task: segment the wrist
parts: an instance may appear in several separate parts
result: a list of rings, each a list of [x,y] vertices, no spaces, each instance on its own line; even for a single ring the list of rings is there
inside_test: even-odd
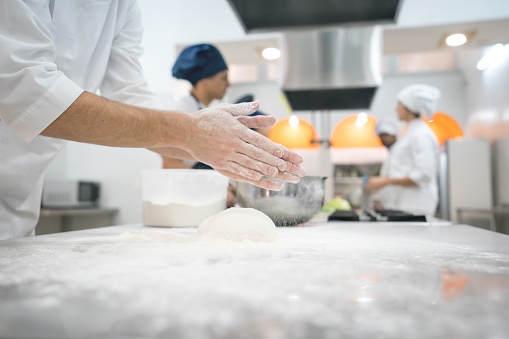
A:
[[[152,126],[157,126],[158,131],[156,141],[160,147],[173,147],[187,150],[187,139],[189,135],[189,130],[192,123],[190,114],[181,112],[169,111],[160,111],[160,118],[156,120]]]

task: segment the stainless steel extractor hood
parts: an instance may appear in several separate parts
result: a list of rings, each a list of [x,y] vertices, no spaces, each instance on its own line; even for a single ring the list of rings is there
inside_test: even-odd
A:
[[[328,110],[351,109],[369,109],[373,97],[382,80],[381,72],[382,34],[380,27],[376,26],[369,27],[354,27],[329,30],[295,31],[283,33],[283,50],[281,86],[293,110]]]
[[[395,23],[401,0],[275,0],[228,0],[233,10],[239,19],[246,32],[259,31],[282,30],[296,28],[308,28],[352,24],[367,23],[371,25],[381,23]]]

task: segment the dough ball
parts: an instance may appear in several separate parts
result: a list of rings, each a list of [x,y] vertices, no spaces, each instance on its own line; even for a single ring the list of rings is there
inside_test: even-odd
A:
[[[237,241],[248,240],[258,242],[271,242],[275,240],[277,236],[276,227],[272,220],[265,214],[253,208],[229,208],[214,215],[208,218],[201,223],[197,230],[197,235],[205,236],[211,238],[221,239],[231,241]]]

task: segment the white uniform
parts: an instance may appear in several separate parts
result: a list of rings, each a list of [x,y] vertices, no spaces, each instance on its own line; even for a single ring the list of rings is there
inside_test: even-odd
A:
[[[378,191],[371,194],[370,196],[370,200],[372,201],[376,201],[380,202],[380,203],[384,209],[388,209],[387,204],[391,204],[393,193],[392,194],[393,188],[396,186],[390,185],[389,185],[382,188]],[[388,175],[388,166],[389,158],[388,158],[382,163],[381,167],[379,176],[383,177],[387,177]]]
[[[437,172],[437,166],[439,149],[437,140],[434,134],[424,121],[420,119],[416,119],[411,121],[408,125],[407,133],[403,136],[391,147],[387,164],[387,176],[393,178],[401,178],[408,177],[419,186],[413,187],[394,185],[390,187],[390,191],[383,194],[386,199],[384,207],[387,209],[395,209],[418,214],[434,215],[438,201]]]
[[[190,94],[189,94],[179,98],[174,104],[172,108],[173,110],[186,112],[189,113],[193,113],[205,108],[207,107],[203,104],[197,101],[197,99]]]
[[[84,90],[93,93],[99,90],[103,96],[118,101],[148,107],[160,107],[160,103],[148,89],[139,61],[142,51],[140,44],[142,33],[141,18],[138,6],[134,0],[25,0],[3,0],[0,13],[0,215],[0,239],[26,236],[32,233],[38,220],[42,187],[42,174],[47,165],[63,146],[66,141],[39,136],[41,132],[65,111]]]

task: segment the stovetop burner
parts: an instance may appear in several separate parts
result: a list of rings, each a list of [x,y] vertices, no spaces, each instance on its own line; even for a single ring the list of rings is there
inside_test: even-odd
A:
[[[377,222],[377,221],[394,222],[408,221],[415,222],[426,222],[426,215],[417,215],[397,210],[391,210],[363,211],[359,212],[351,211],[337,210],[328,216],[328,221],[364,221]]]

